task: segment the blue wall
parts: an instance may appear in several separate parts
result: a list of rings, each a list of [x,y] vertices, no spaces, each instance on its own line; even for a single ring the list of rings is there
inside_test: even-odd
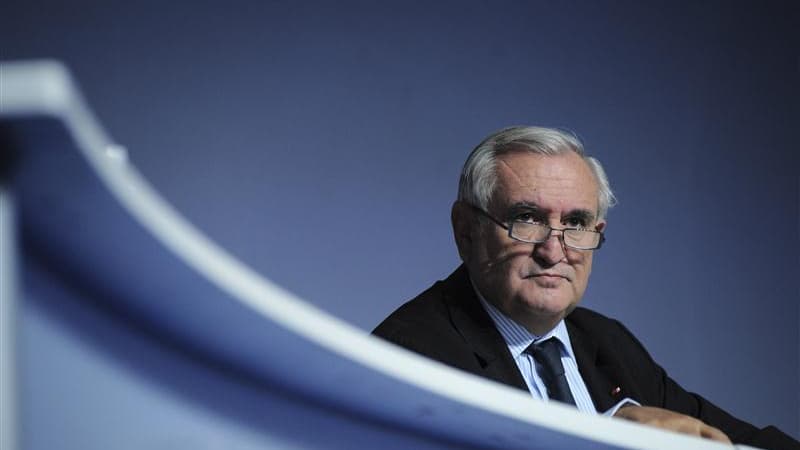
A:
[[[608,244],[596,256],[595,273],[583,304],[623,320],[673,376],[735,414],[762,426],[771,422],[800,437],[800,289],[796,280],[800,272],[800,158],[795,138],[800,121],[800,8],[796,2],[442,2],[432,5],[408,2],[30,2],[2,7],[0,18],[0,59],[53,57],[72,67],[89,100],[112,135],[130,150],[133,162],[167,199],[215,240],[268,277],[324,309],[369,330],[398,305],[448,273],[459,263],[449,231],[449,212],[461,163],[481,137],[500,127],[521,122],[574,129],[606,166],[621,203],[609,216]],[[71,351],[46,338],[51,322],[38,321],[25,332],[49,342],[53,352]]]

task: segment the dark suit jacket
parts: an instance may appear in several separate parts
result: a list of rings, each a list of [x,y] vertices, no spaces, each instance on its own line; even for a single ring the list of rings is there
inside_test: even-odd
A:
[[[584,308],[576,308],[565,320],[579,369],[598,410],[605,411],[627,396],[645,405],[663,408],[695,417],[722,430],[736,443],[774,449],[800,449],[800,444],[774,427],[759,429],[735,418],[698,395],[685,391],[653,360],[643,346],[621,323]],[[525,390],[527,386],[512,357],[503,338],[480,303],[469,281],[466,269],[462,266],[453,273],[395,311],[374,330],[374,334],[411,350],[459,369]]]

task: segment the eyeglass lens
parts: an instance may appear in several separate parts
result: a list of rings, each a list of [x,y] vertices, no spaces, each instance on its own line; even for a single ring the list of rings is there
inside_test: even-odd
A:
[[[551,233],[551,228],[546,225],[521,222],[513,222],[511,229],[511,237],[520,240],[528,242],[542,242],[548,239]],[[600,238],[600,234],[589,230],[574,230],[570,229],[563,231],[563,238],[564,242],[567,246],[581,249],[590,249],[598,246]]]

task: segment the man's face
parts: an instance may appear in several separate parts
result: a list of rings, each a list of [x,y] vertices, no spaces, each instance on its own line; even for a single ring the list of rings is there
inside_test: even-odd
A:
[[[585,291],[591,270],[593,251],[570,249],[562,245],[559,232],[553,231],[548,241],[538,244],[524,243],[511,239],[505,229],[487,220],[478,220],[478,213],[463,205],[454,208],[454,225],[459,251],[477,288],[485,298],[514,320],[540,336],[551,329],[576,306]],[[556,156],[548,156],[514,151],[497,159],[497,184],[488,209],[490,214],[507,223],[516,218],[541,222],[554,228],[577,227],[601,231],[605,226],[605,221],[598,221],[598,185],[590,169],[581,157],[571,152]]]

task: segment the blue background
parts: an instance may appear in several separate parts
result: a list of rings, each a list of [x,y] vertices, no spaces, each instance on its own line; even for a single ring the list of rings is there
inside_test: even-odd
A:
[[[737,415],[758,425],[775,424],[796,437],[800,436],[800,257],[800,158],[795,137],[800,124],[800,10],[796,2],[248,2],[29,2],[0,7],[0,59],[57,57],[73,70],[94,110],[114,138],[129,149],[133,163],[173,205],[211,237],[261,273],[310,302],[366,330],[459,264],[448,221],[460,167],[472,147],[491,131],[512,124],[533,124],[573,129],[605,165],[621,204],[610,212],[607,245],[596,254],[594,274],[583,304],[619,319],[629,326],[675,379]],[[68,320],[50,309],[43,321],[36,312],[23,327],[30,342],[41,342],[66,365],[81,349],[53,336]]]

